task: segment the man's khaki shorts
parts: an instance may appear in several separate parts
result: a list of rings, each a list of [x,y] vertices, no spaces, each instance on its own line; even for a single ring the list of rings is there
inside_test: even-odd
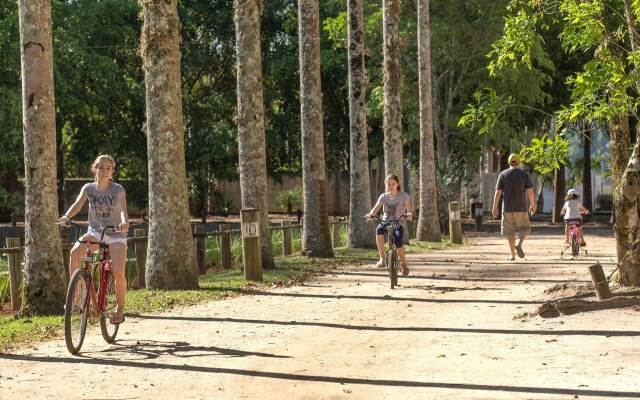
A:
[[[502,216],[501,227],[501,234],[504,236],[509,236],[513,235],[517,232],[519,233],[524,232],[528,234],[531,230],[531,225],[528,212],[503,212]]]

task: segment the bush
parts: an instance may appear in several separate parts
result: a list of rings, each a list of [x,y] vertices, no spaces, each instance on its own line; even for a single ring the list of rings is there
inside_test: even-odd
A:
[[[302,203],[302,195],[300,189],[296,188],[285,191],[279,193],[277,198],[278,204],[283,211],[291,214],[294,206],[300,207]]]
[[[611,211],[613,207],[613,198],[611,194],[599,194],[596,198],[596,209],[606,211]]]

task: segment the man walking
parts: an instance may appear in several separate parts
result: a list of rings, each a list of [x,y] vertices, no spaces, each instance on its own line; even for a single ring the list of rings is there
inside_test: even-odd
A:
[[[496,185],[492,212],[495,218],[499,217],[498,206],[501,196],[504,196],[503,201],[501,227],[501,234],[507,237],[511,254],[508,259],[511,261],[515,260],[515,252],[521,259],[525,256],[522,248],[522,244],[527,235],[530,233],[531,227],[529,216],[534,214],[536,210],[532,181],[527,173],[518,168],[521,161],[519,155],[515,154],[511,154],[508,158],[509,168],[500,173]],[[519,240],[516,245],[516,233],[517,231]]]

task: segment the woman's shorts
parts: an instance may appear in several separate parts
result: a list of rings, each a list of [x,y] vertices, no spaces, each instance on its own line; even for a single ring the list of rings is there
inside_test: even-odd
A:
[[[403,231],[404,229],[402,225],[400,225],[393,231],[394,241],[397,249],[398,248],[402,248],[403,246],[402,240],[403,236]],[[383,223],[377,225],[376,231],[377,235],[384,235],[386,238],[387,232],[386,227],[381,224]]]
[[[103,242],[108,245],[110,245],[116,243],[123,243],[126,247],[127,245],[127,239],[125,238],[114,238],[110,236],[105,233],[103,237]],[[91,241],[98,241],[99,237],[97,237],[93,234],[86,234],[83,239],[88,239]]]

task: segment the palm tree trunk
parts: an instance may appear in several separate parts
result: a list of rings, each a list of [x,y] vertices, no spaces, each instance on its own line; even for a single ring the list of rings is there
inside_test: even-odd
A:
[[[347,239],[347,247],[375,247],[375,236],[373,224],[369,223],[362,218],[371,208],[371,197],[369,177],[368,146],[366,111],[366,81],[364,49],[364,23],[363,0],[353,0],[347,2],[348,10],[348,35],[349,39],[348,54],[350,130],[350,215]]]
[[[260,19],[262,11],[262,0],[235,0],[234,4],[235,14],[237,61],[237,110],[239,161],[242,208],[256,208],[260,210],[260,240],[262,268],[275,268],[273,256],[270,225],[268,211],[267,188],[266,157],[262,73],[262,60],[260,36]]]
[[[424,241],[441,241],[441,233],[437,207],[437,199],[436,185],[433,119],[431,73],[430,32],[429,9],[429,0],[418,0],[418,43],[420,118],[420,177],[419,216],[416,235],[417,240]]]
[[[25,168],[25,255],[22,308],[21,314],[60,314],[64,313],[65,284],[61,245],[58,229],[54,224],[58,216],[56,174],[56,133],[51,28],[51,9],[49,0],[39,0],[33,1],[19,0],[19,9],[22,79],[24,160]]]
[[[333,257],[333,251],[329,231],[329,223],[327,210],[326,181],[323,126],[322,119],[322,98],[320,72],[319,8],[319,0],[299,0],[299,45],[301,116],[302,148],[303,191],[304,215],[302,241],[302,253],[311,257]]]
[[[396,174],[404,183],[403,168],[404,163],[403,152],[402,112],[401,101],[401,91],[402,73],[400,65],[400,43],[399,34],[400,0],[383,0],[383,24],[384,90],[384,113],[383,117],[384,135],[385,174]]]
[[[177,0],[158,1],[148,0],[139,0],[144,18],[141,42],[141,52],[145,74],[146,96],[146,124],[149,166],[149,223],[146,282],[147,288],[181,289],[198,288],[198,273],[188,205],[180,72],[179,25],[177,10]]]

